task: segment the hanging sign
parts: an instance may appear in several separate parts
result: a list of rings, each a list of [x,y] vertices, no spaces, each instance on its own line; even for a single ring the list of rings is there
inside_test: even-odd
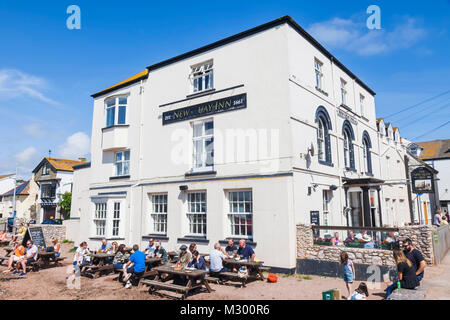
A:
[[[418,194],[421,193],[434,193],[434,179],[433,172],[426,167],[420,167],[418,168],[417,168],[411,172],[412,188],[413,192]]]

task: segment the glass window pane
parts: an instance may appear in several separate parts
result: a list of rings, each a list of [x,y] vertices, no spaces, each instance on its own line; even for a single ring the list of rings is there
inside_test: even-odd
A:
[[[203,127],[202,123],[195,123],[193,126],[193,136],[196,137],[201,137],[203,132]]]
[[[111,98],[113,99],[107,99],[106,102],[106,106],[109,107],[113,106],[115,103],[115,98]]]
[[[127,97],[119,97],[119,104],[122,105],[127,104]]]
[[[115,107],[112,107],[107,109],[107,122],[106,126],[113,126],[115,123]]]
[[[124,159],[126,160],[130,160],[130,151],[125,151],[124,154]]]
[[[126,106],[119,106],[118,123],[119,124],[125,124],[126,118]]]
[[[122,154],[123,156],[122,152],[118,152],[117,154],[116,152],[116,162],[123,160],[122,159]]]

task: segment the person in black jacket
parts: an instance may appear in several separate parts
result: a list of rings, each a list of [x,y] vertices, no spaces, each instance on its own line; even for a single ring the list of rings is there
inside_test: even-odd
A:
[[[415,289],[419,284],[419,280],[417,279],[415,266],[411,262],[405,255],[402,250],[398,249],[394,249],[393,252],[394,259],[396,263],[397,267],[398,275],[398,281],[390,285],[386,290],[386,298],[388,298],[391,294],[398,286],[399,281],[400,283],[400,287],[406,289]]]

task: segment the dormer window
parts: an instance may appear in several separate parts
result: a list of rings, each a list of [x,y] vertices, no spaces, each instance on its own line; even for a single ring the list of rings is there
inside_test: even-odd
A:
[[[105,100],[106,114],[106,127],[110,127],[115,125],[126,124],[126,118],[127,100],[127,96],[119,96],[117,97],[113,97]]]
[[[208,62],[192,66],[191,69],[191,73],[190,78],[192,79],[193,91],[194,93],[203,91],[214,88],[213,79],[213,61]]]

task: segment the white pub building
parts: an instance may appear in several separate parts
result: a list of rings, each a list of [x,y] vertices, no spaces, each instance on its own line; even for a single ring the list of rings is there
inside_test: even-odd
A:
[[[137,75],[93,95],[94,100],[91,151],[91,162],[74,167],[75,171],[69,237],[78,243],[86,239],[91,249],[98,246],[102,237],[131,245],[136,243],[143,247],[150,237],[161,240],[166,250],[177,250],[181,244],[197,243],[200,252],[209,252],[215,243],[229,238],[246,239],[255,250],[257,258],[280,271],[293,271],[296,265],[296,223],[337,226],[384,226],[389,221],[382,210],[383,184],[381,177],[377,122],[375,113],[374,92],[294,21],[289,17],[284,17],[150,66]]]

